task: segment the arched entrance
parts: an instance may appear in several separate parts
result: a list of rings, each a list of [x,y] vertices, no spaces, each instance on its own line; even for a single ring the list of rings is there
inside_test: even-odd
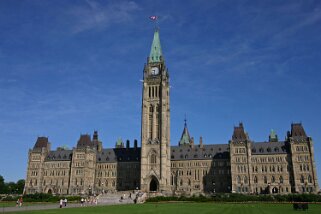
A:
[[[149,188],[150,192],[154,192],[158,191],[158,183],[156,178],[154,177],[152,177],[150,183],[149,187],[151,188]]]
[[[48,191],[48,194],[52,194],[52,190],[50,188]]]
[[[272,190],[273,195],[274,194],[277,194],[279,191],[277,187],[274,187]]]

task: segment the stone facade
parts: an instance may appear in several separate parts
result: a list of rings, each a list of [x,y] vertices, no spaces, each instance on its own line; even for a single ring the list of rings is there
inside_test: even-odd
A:
[[[314,150],[312,138],[307,136],[301,123],[293,123],[284,141],[279,141],[277,135],[272,131],[267,142],[253,142],[245,131],[242,123],[235,127],[230,141],[225,144],[204,144],[201,136],[198,144],[194,144],[194,138],[190,136],[186,122],[178,146],[170,146],[170,110],[169,73],[166,67],[161,48],[158,30],[155,30],[154,37],[150,55],[144,67],[143,75],[141,143],[141,148],[138,147],[138,142],[134,139],[134,145],[130,148],[130,142],[126,140],[126,146],[120,138],[116,143],[115,148],[104,149],[96,131],[92,137],[88,134],[80,136],[76,147],[72,149],[60,148],[51,151],[50,143],[47,137],[38,137],[33,149],[29,150],[27,174],[24,194],[30,194],[38,192],[68,195],[98,194],[104,192],[110,192],[140,189],[145,192],[156,192],[166,194],[186,195],[222,192],[235,192],[247,194],[253,193],[260,194],[278,194],[314,192],[318,193],[319,189],[314,158]]]

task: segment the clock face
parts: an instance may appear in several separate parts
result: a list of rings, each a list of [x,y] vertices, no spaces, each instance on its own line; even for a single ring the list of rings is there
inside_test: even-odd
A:
[[[152,75],[158,75],[159,73],[159,68],[157,67],[152,67],[151,72]]]

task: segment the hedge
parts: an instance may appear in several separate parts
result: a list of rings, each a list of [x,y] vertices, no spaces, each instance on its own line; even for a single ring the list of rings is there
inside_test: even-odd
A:
[[[152,197],[147,199],[146,202],[152,202],[173,201],[180,201],[203,202],[246,202],[250,201],[267,202],[321,202],[321,195],[311,194],[299,194],[277,195],[250,195],[238,194],[234,193],[230,194],[226,193],[227,194],[217,194],[214,196],[193,196],[189,197],[183,196],[177,197],[179,196],[172,196],[168,197],[162,196]]]
[[[54,196],[50,194],[38,193],[34,194],[31,194],[23,195],[23,201],[26,202],[56,202],[60,200],[62,197],[63,199],[66,198],[69,202],[76,201],[80,201],[81,197],[79,196]],[[14,196],[16,197],[8,196],[4,198],[3,197],[2,201],[15,201],[19,199],[21,197],[19,196]]]

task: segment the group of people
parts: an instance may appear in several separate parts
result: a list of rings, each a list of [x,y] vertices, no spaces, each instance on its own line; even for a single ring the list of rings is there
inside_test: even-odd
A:
[[[67,199],[66,198],[64,199],[60,199],[59,204],[61,209],[64,205],[65,208],[67,205]]]
[[[96,205],[98,204],[98,199],[96,197],[92,197],[90,198],[81,198],[80,203],[81,201],[81,206],[86,206],[87,204]]]
[[[23,200],[21,196],[16,202],[16,207],[19,207],[17,206],[21,207],[23,203]]]

